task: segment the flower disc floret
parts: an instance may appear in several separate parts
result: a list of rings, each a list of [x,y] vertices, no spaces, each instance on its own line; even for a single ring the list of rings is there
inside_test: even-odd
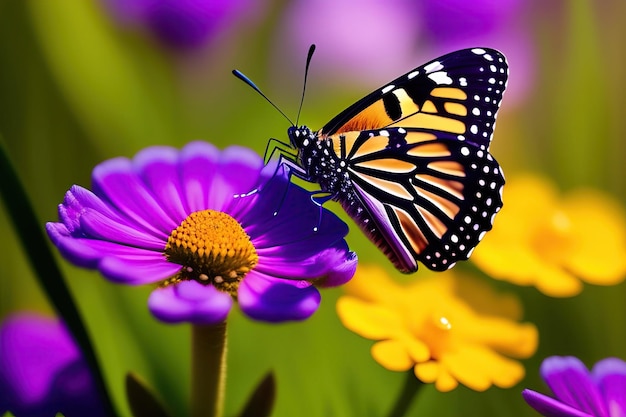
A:
[[[203,210],[191,214],[170,234],[165,250],[167,260],[184,266],[176,279],[196,280],[202,282],[211,282],[215,287],[236,296],[238,286],[243,277],[258,264],[258,256],[254,247],[245,231],[237,221],[228,214],[212,210]]]

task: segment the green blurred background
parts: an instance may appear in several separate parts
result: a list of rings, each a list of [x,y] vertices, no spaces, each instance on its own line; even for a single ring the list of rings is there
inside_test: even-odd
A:
[[[235,67],[245,72],[292,117],[297,112],[306,48],[291,54],[282,44],[281,21],[290,2],[268,0],[256,6],[264,13],[226,32],[200,52],[182,54],[163,47],[143,32],[121,28],[96,0],[0,0],[0,133],[43,224],[56,218],[56,207],[71,184],[89,186],[91,168],[102,160],[121,155],[130,157],[146,145],[167,144],[179,147],[191,140],[204,139],[223,147],[232,144],[247,145],[262,154],[270,137],[286,140],[287,121],[229,73]],[[595,186],[626,204],[626,117],[626,48],[626,3],[622,0],[543,1],[526,1],[517,25],[531,43],[534,61],[521,70],[533,73],[530,82],[509,106],[505,95],[492,150],[509,177],[528,169],[552,177],[564,190],[583,185]],[[384,370],[369,356],[370,343],[341,327],[333,306],[341,289],[324,291],[321,309],[306,323],[268,325],[251,321],[235,310],[230,317],[226,415],[234,415],[256,383],[271,369],[277,374],[278,395],[274,416],[381,416],[391,407],[405,376]],[[515,388],[477,393],[461,387],[446,395],[426,386],[409,415],[536,416],[520,397],[522,387],[546,390],[536,374],[542,357],[554,354],[574,354],[590,364],[606,356],[626,357],[626,284],[610,287],[587,286],[581,295],[568,299],[550,299],[534,290],[493,281],[495,287],[519,294],[525,306],[526,320],[536,323],[540,331],[540,351],[526,363],[527,378]],[[130,415],[123,394],[123,376],[130,370],[142,376],[160,394],[175,416],[185,416],[189,389],[189,327],[161,325],[150,316],[145,305],[150,289],[109,284],[95,272],[76,269],[59,258],[73,293],[86,320],[109,385],[122,415]],[[54,314],[38,286],[4,208],[0,212],[0,318],[15,310],[32,310]],[[316,129],[356,99],[389,80],[384,78],[370,84],[333,79],[333,62],[313,60],[302,120]],[[392,270],[385,258],[354,228],[347,239],[360,258],[379,262]],[[415,38],[416,66],[429,58],[426,42]],[[306,14],[301,23],[312,39],[322,27],[308,23]],[[397,53],[392,42],[386,50],[375,52],[379,61]],[[411,68],[397,67],[389,76],[400,75]],[[357,66],[341,71],[368,71]]]

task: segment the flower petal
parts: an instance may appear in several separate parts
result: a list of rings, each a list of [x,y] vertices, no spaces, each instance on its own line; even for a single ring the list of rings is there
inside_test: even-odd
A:
[[[135,285],[158,282],[174,275],[180,270],[181,266],[167,261],[164,256],[162,251],[153,251],[122,245],[109,241],[72,237],[64,225],[59,223],[47,223],[46,227],[49,237],[64,257],[79,266],[89,268],[98,269],[111,281]]]
[[[302,254],[294,250],[298,245],[292,245],[283,251],[277,250],[258,250],[259,263],[255,269],[267,275],[281,278],[298,280],[303,279],[317,279],[316,285],[328,287],[344,284],[351,279],[355,272],[358,259],[355,253],[349,251],[345,241],[336,241],[334,246],[326,249],[320,247],[314,248],[318,251],[309,257],[303,258]],[[305,255],[308,251],[303,249],[302,251]]]
[[[73,233],[82,233],[80,229],[80,218],[85,209],[92,209],[117,222],[124,223],[125,221],[117,212],[107,205],[97,196],[90,191],[77,185],[73,185],[65,194],[63,202],[59,207],[59,220]]]
[[[220,291],[211,285],[204,285],[194,281],[183,281],[178,283],[155,289],[151,294],[148,301],[148,306],[152,314],[161,321],[168,323],[174,323],[189,322],[194,324],[213,325],[223,322],[227,317],[233,302],[229,294]]]
[[[98,268],[103,275],[111,281],[131,285],[138,285],[155,283],[171,277],[177,274],[180,270],[182,266],[167,261],[162,254],[146,251],[142,252],[134,251],[123,255],[118,253],[113,256],[105,256],[99,263]]]
[[[217,182],[212,190],[211,199],[214,196],[221,196],[225,197],[225,201],[211,200],[215,205],[223,207],[224,212],[229,212],[229,208],[233,201],[233,196],[252,191],[257,185],[263,165],[263,160],[258,154],[247,148],[236,146],[231,146],[224,149],[220,156],[220,165],[218,173]],[[219,187],[224,192],[216,193],[215,187]]]
[[[525,401],[540,414],[547,417],[594,417],[592,414],[588,414],[552,398],[534,391],[528,389],[522,390],[522,395]]]
[[[607,358],[596,363],[592,370],[592,375],[599,387],[609,412],[609,416],[626,416],[626,362],[617,358]]]
[[[338,299],[336,305],[337,313],[343,325],[347,328],[363,337],[374,340],[378,340],[390,338],[402,331],[401,321],[401,316],[391,308],[366,302],[354,297],[348,296],[343,296]]]
[[[172,147],[156,146],[147,148],[139,152],[133,159],[133,165],[135,170],[147,187],[159,202],[164,211],[168,214],[174,225],[178,225],[190,212],[183,194],[183,188],[180,183],[180,179],[178,162],[179,158],[179,151]]]
[[[267,248],[282,248],[279,250],[292,250],[292,254],[304,252],[302,257],[307,257],[318,251],[320,247],[327,247],[347,236],[348,226],[333,213],[311,202],[311,193],[290,182],[284,171],[278,171],[276,176],[271,179],[263,188],[254,206],[255,210],[243,213],[238,219],[252,240],[255,247],[259,250]],[[292,213],[299,213],[295,217]]]
[[[179,170],[183,187],[184,195],[186,199],[186,207],[192,212],[211,208],[219,211],[221,207],[210,207],[208,204],[208,199],[211,192],[211,184],[215,173],[219,158],[220,153],[218,149],[211,144],[202,142],[192,142],[187,145],[180,151],[179,162]]]
[[[293,320],[303,320],[311,316],[317,309],[321,301],[321,297],[317,289],[306,281],[291,281],[270,277],[253,270],[244,279],[241,283],[238,292],[238,302],[243,312],[252,318],[259,320],[271,322],[279,322]]]
[[[173,223],[138,176],[135,171],[130,160],[126,158],[115,158],[103,162],[94,168],[92,175],[93,189],[94,193],[111,205],[124,217],[133,223],[157,237],[167,238],[171,230],[179,225]]]
[[[593,381],[589,372],[583,363],[577,357],[565,357],[553,356],[545,359],[542,364],[540,370],[542,377],[555,395],[560,401],[581,411],[600,417],[608,415],[598,388]]]
[[[220,151],[212,145],[202,142],[192,142],[181,150],[180,163],[188,206],[192,212],[207,209],[229,212],[229,207],[233,200],[234,195],[248,192],[255,188],[263,162],[261,158],[250,149],[237,146],[232,146]],[[257,215],[262,212],[255,209]]]
[[[375,343],[372,347],[371,352],[373,358],[382,366],[386,369],[393,371],[405,371],[410,370],[414,363],[412,359],[409,355],[403,344],[395,340],[386,340]]]
[[[103,240],[122,245],[163,252],[165,248],[167,241],[161,238],[157,238],[134,227],[119,223],[92,209],[86,209],[80,219],[81,231],[88,237],[98,240]]]

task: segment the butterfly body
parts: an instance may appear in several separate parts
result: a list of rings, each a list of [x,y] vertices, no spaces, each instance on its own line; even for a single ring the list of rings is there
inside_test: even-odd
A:
[[[497,51],[485,48],[474,48],[451,53],[415,69],[368,95],[345,110],[316,132],[306,127],[291,127],[288,131],[291,145],[296,151],[297,176],[320,185],[321,190],[330,194],[356,222],[362,230],[385,254],[399,270],[409,273],[417,270],[419,261],[432,270],[444,270],[469,257],[474,248],[492,226],[494,215],[502,208],[501,190],[505,182],[500,167],[488,151],[496,116],[506,84],[508,70],[504,56]]]

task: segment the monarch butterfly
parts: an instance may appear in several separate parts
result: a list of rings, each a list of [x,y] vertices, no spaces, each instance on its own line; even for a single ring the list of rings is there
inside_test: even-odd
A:
[[[416,272],[419,261],[432,270],[440,271],[451,268],[457,261],[467,259],[487,231],[491,229],[495,215],[502,207],[501,192],[505,181],[500,166],[489,152],[497,114],[507,82],[508,68],[504,55],[494,49],[472,48],[453,52],[433,60],[399,77],[356,102],[332,119],[317,132],[305,126],[291,126],[288,131],[292,153],[280,155],[295,175],[307,181],[318,183],[322,191],[338,202],[366,234],[401,272]]]

